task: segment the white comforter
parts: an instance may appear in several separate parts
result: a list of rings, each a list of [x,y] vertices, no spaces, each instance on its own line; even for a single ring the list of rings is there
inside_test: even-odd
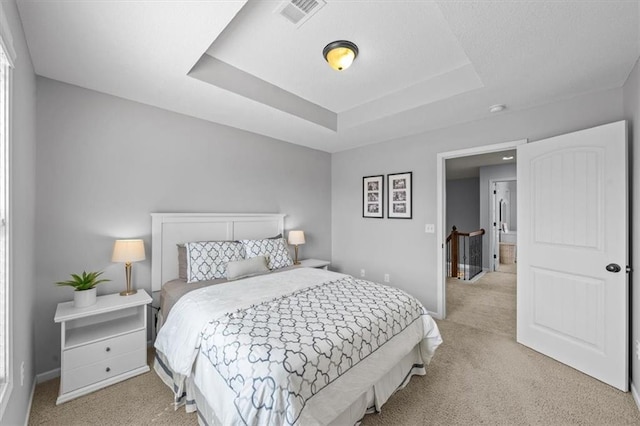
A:
[[[173,372],[185,377],[190,375],[202,344],[203,330],[211,326],[211,322],[240,309],[266,302],[283,295],[289,294],[330,281],[340,280],[349,277],[342,274],[307,268],[303,268],[275,274],[266,275],[239,281],[216,285],[188,293],[175,305],[157,337],[155,347],[161,353],[164,361]],[[430,316],[422,315],[422,320],[416,322],[396,336],[392,345],[385,345],[365,361],[373,365],[374,374],[364,380],[358,380],[359,386],[366,390],[367,382],[370,386],[386,371],[411,350],[416,344],[420,343],[422,359],[427,364],[441,340],[437,327]],[[362,375],[362,369],[355,368],[348,372],[352,379],[357,374]],[[207,388],[202,378],[196,378],[200,388]],[[219,381],[218,374],[209,374],[212,380]],[[220,406],[220,402],[213,402],[211,406]],[[304,415],[298,421],[309,417]],[[219,394],[229,393],[228,389]],[[208,367],[210,373],[215,371]],[[306,411],[314,411],[313,407]]]

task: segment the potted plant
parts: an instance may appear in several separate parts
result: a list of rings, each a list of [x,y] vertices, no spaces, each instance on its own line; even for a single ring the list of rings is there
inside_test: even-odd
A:
[[[96,297],[97,291],[96,287],[99,283],[110,281],[109,279],[98,279],[103,273],[103,271],[95,272],[89,272],[83,271],[82,275],[76,274],[71,274],[72,279],[55,283],[59,286],[70,286],[74,288],[74,306],[80,308],[90,306],[96,303]]]

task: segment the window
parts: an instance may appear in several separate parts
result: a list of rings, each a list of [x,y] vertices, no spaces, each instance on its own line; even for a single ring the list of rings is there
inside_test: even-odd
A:
[[[12,78],[12,71],[13,67],[10,55],[11,50],[7,49],[7,46],[11,47],[11,38],[6,33],[0,32],[0,419],[4,413],[12,388],[12,335],[10,326],[11,310],[10,298],[9,259],[10,254],[8,222],[9,204],[8,183],[9,175],[10,117]],[[5,30],[9,27],[3,19],[1,23]]]

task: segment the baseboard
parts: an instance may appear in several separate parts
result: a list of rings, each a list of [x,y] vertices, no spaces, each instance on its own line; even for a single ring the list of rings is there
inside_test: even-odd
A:
[[[34,378],[28,403],[24,426],[28,426],[30,415],[31,410],[35,393],[36,383],[37,380]]]
[[[630,385],[631,391],[631,393],[638,409],[640,410],[640,396],[632,380]]]
[[[36,383],[40,383],[56,378],[60,376],[60,368],[56,368],[56,369],[48,371],[48,372],[41,373],[36,375]]]
[[[484,270],[474,276],[471,280],[467,280],[467,282],[471,283],[475,283],[476,282],[486,274],[486,273]]]

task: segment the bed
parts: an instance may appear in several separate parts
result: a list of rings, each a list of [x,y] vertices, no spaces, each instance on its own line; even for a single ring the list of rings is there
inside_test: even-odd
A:
[[[272,250],[283,245],[284,214],[223,215],[217,214],[152,214],[152,290],[162,292],[162,307],[155,346],[154,370],[173,391],[175,407],[185,405],[187,411],[197,411],[199,423],[205,425],[273,425],[357,424],[367,412],[377,412],[392,394],[406,385],[413,375],[426,373],[425,367],[442,341],[436,324],[419,301],[399,289],[320,269],[296,267],[283,255],[280,263],[273,263],[282,253],[261,256],[256,241]],[[228,261],[225,272],[238,270],[237,266],[260,262],[269,267],[247,277],[229,275],[231,280],[212,276],[194,277],[199,254],[214,246],[233,258],[238,242],[244,245],[243,259]],[[178,263],[178,245],[186,244],[189,276],[185,277]]]

